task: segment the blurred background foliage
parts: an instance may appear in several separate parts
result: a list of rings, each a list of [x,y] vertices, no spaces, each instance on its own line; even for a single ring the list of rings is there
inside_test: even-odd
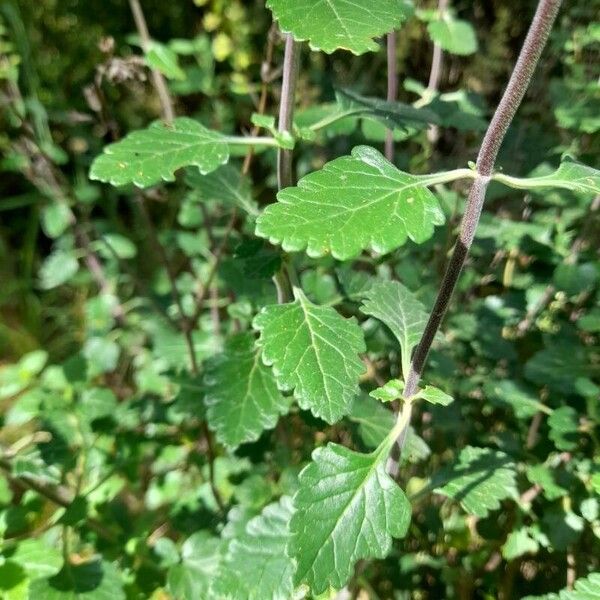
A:
[[[90,182],[86,172],[104,145],[161,116],[127,1],[118,0],[0,0],[0,360],[0,446],[13,463],[5,480],[0,474],[0,537],[5,538],[6,559],[0,597],[17,598],[17,586],[39,581],[10,550],[21,539],[44,537],[45,547],[69,546],[83,562],[97,552],[120,565],[118,576],[103,562],[106,586],[120,578],[128,598],[203,597],[203,568],[185,556],[200,557],[275,497],[294,492],[296,474],[316,443],[334,440],[361,447],[370,445],[355,428],[360,418],[331,428],[298,411],[235,455],[208,448],[203,437],[201,383],[188,372],[185,342],[165,317],[177,313],[163,261],[131,193]],[[477,522],[450,503],[418,501],[410,541],[390,558],[359,573],[354,588],[372,598],[515,598],[562,589],[568,578],[598,570],[600,549],[598,426],[600,312],[597,202],[565,192],[524,193],[492,185],[471,260],[460,281],[455,310],[447,319],[445,340],[431,354],[431,380],[457,397],[450,409],[424,411],[415,422],[414,464],[404,465],[403,478],[418,492],[432,472],[449,462],[454,450],[468,444],[489,444],[513,456],[519,465],[519,493],[536,490],[525,509],[513,505]],[[283,47],[262,0],[144,0],[144,11],[157,51],[146,59],[166,73],[177,111],[222,132],[250,132],[261,92],[261,78],[268,82],[266,113],[276,115]],[[575,0],[565,5],[530,91],[502,149],[499,164],[509,174],[547,173],[566,153],[598,169],[600,153],[600,30],[597,1]],[[434,106],[447,120],[433,138],[424,131],[397,131],[396,165],[415,174],[460,166],[475,158],[485,125],[502,92],[536,5],[535,1],[456,0],[455,15],[472,23],[479,49],[470,55],[446,54]],[[397,277],[431,306],[462,208],[464,186],[438,189],[449,223],[427,245],[401,248],[385,261],[372,256],[354,272],[330,259],[296,258],[305,291],[320,303],[343,303],[343,311],[353,315],[352,296],[372,271]],[[182,182],[150,192],[149,212],[172,266],[185,307],[210,268],[214,247],[206,224],[220,239],[228,221],[228,209]],[[200,362],[216,353],[228,332],[247,328],[255,309],[275,297],[269,276],[249,277],[231,257],[243,258],[251,227],[241,222],[217,272],[210,309],[203,312],[192,345]],[[356,57],[340,51],[329,56],[304,49],[298,93],[298,123],[342,88],[384,99],[386,91],[386,51]],[[400,101],[426,103],[432,48],[423,19],[411,19],[398,36]],[[299,177],[364,141],[381,148],[385,131],[380,124],[352,122],[295,151]],[[274,155],[259,152],[251,165],[254,201],[263,206],[275,198]],[[366,324],[369,352],[382,375],[394,375],[394,357],[384,332]],[[18,486],[19,477],[33,477],[73,491],[67,503],[50,502],[28,485]],[[191,592],[181,593],[181,571],[197,573]],[[57,573],[63,560],[49,552],[45,574]],[[230,513],[225,520],[211,490],[210,478]],[[273,40],[273,60],[263,65],[269,38]]]

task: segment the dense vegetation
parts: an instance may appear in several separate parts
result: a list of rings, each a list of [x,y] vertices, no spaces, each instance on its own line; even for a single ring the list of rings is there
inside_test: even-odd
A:
[[[600,597],[600,158],[600,25],[595,2],[559,1],[439,0],[178,0],[1,0],[0,16],[0,600],[108,600],[469,599],[593,600]]]

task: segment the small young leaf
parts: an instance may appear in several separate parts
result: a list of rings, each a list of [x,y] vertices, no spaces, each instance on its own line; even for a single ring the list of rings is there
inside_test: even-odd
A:
[[[411,5],[405,0],[370,0],[366,2],[353,2],[346,0],[275,0],[267,0],[267,7],[271,9],[282,30],[293,35],[299,41],[308,41],[312,49],[330,53],[338,49],[345,49],[359,55],[367,51],[377,51],[378,45],[372,40],[398,27],[412,12]]]
[[[185,80],[186,76],[178,61],[178,55],[169,47],[158,42],[152,41],[145,57],[147,63],[149,67],[157,70],[170,79],[181,80]]]
[[[505,543],[502,547],[502,556],[507,560],[512,560],[526,554],[533,554],[537,553],[539,546],[538,542],[529,534],[528,528],[522,526],[522,528],[512,531],[508,536]]]
[[[106,182],[116,186],[132,183],[139,187],[144,188],[158,183],[162,180],[173,181],[175,171],[185,166],[196,165],[202,174],[208,174],[227,162],[229,155],[228,145],[221,134],[206,128],[196,121],[186,117],[176,118],[173,123],[155,122],[146,129],[133,132],[120,141],[105,147],[103,153],[94,160],[90,172],[90,179]]]
[[[444,223],[444,215],[435,197],[416,177],[399,171],[376,150],[366,146],[358,146],[352,151],[352,155],[339,158],[328,163],[319,171],[310,174],[299,181],[298,186],[282,190],[278,195],[278,202],[267,207],[257,220],[256,234],[282,246],[285,250],[294,251],[306,250],[310,257],[319,257],[331,253],[336,259],[345,260],[358,256],[362,250],[369,248],[384,254],[404,244],[408,238],[420,244],[431,237],[435,226]]]
[[[405,377],[408,373],[413,348],[418,344],[428,319],[428,315],[424,307],[405,286],[395,281],[388,281],[375,284],[365,293],[365,300],[360,308],[362,312],[381,320],[392,332],[400,343],[402,358],[402,370]]]
[[[500,507],[500,501],[506,498],[517,496],[515,465],[506,453],[489,449],[467,446],[461,451],[457,461],[450,472],[442,473],[439,477],[447,483],[433,491],[458,500],[466,512],[483,518],[487,516],[489,511]]]
[[[349,412],[352,401],[358,390],[358,381],[365,368],[358,356],[365,348],[362,331],[354,319],[345,319],[331,307],[320,307],[309,301],[300,289],[294,288],[295,302],[287,304],[267,306],[255,317],[253,325],[261,334],[258,342],[263,350],[263,359],[267,365],[271,365],[280,387],[294,390],[294,395],[302,408],[311,410],[313,414],[333,424]]]
[[[447,394],[441,390],[433,386],[428,385],[423,389],[418,391],[415,398],[419,398],[425,400],[430,403],[436,405],[447,406],[453,402],[453,397]]]
[[[234,598],[238,600],[287,600],[292,597],[293,585],[294,561],[286,555],[285,550],[289,535],[288,525],[292,512],[292,503],[288,497],[283,497],[279,502],[268,505],[261,514],[247,522],[244,533],[230,542],[226,557],[212,586],[212,590],[216,598]]]
[[[62,250],[56,250],[46,258],[39,271],[40,287],[45,290],[52,289],[65,283],[75,275],[79,268],[79,264],[73,252]]]
[[[427,27],[429,33],[433,41],[438,44],[444,50],[452,54],[463,55],[467,55],[472,54],[477,51],[478,45],[474,29],[470,23],[466,21],[455,19],[447,16],[439,20],[430,22]]]
[[[290,402],[278,389],[272,370],[262,363],[260,350],[255,349],[254,338],[249,334],[240,334],[229,339],[223,354],[215,357],[207,362],[204,382],[206,386],[205,403],[208,407],[207,416],[209,427],[216,432],[217,438],[221,443],[233,448],[243,443],[256,440],[264,430],[274,428],[279,417],[288,411]]]
[[[397,379],[393,379],[388,381],[382,386],[374,390],[369,393],[370,396],[379,400],[382,402],[391,402],[402,397],[404,389],[404,381]]]
[[[323,593],[330,585],[339,590],[350,577],[355,563],[358,559],[383,558],[390,552],[393,537],[400,538],[406,534],[410,522],[411,506],[404,493],[385,472],[385,453],[361,454],[332,443],[313,451],[313,460],[300,474],[300,488],[294,497],[295,512],[290,523],[291,537],[288,546],[288,554],[297,560],[298,566],[295,575],[295,584],[307,583],[315,595]]]

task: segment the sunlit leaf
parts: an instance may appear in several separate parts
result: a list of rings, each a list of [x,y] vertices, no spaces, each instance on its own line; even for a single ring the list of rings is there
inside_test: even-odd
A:
[[[352,155],[339,158],[328,163],[319,171],[310,174],[300,180],[297,187],[287,188],[278,193],[278,202],[267,207],[257,220],[256,233],[289,251],[300,251],[305,249],[310,256],[317,257],[330,253],[340,260],[351,259],[367,248],[383,254],[403,245],[409,238],[419,244],[432,237],[434,226],[444,223],[444,216],[435,197],[418,178],[400,171],[390,163],[375,149],[360,145],[352,151]]]
[[[358,390],[358,381],[365,368],[358,356],[365,348],[362,332],[354,319],[345,319],[331,307],[318,306],[309,301],[300,289],[294,288],[295,302],[287,304],[267,306],[254,318],[254,327],[261,332],[259,343],[263,350],[263,360],[271,366],[281,388],[294,389],[294,395],[301,407],[310,411],[332,424],[349,412],[352,401]]]

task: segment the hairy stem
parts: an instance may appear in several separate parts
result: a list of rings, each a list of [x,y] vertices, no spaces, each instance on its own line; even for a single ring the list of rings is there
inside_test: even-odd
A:
[[[172,100],[162,73],[155,69],[151,69],[152,81],[159,98],[162,108],[163,118],[168,122],[172,122],[174,118],[174,112]],[[129,4],[140,39],[142,49],[146,54],[150,47],[151,40],[148,29],[145,17],[139,0],[129,0]]]
[[[397,60],[396,56],[397,46],[397,31],[392,31],[387,36],[387,101],[392,102],[397,101],[398,91]],[[394,154],[394,146],[393,129],[388,129],[386,133],[385,146],[385,157],[391,162],[393,162]]]
[[[279,112],[278,131],[282,133],[291,132],[293,124],[294,104],[296,86],[299,67],[300,47],[290,34],[287,34],[285,38],[285,48],[282,85]],[[280,189],[294,185],[294,180],[292,166],[293,155],[291,150],[279,149],[277,165],[278,188]]]
[[[559,10],[561,0],[540,0],[524,43],[506,89],[485,134],[476,162],[477,177],[472,183],[461,225],[459,235],[445,273],[433,308],[421,339],[416,349],[406,381],[404,392],[404,398],[412,397],[416,392],[430,348],[446,312],[455,287],[472,244],[483,206],[487,187],[490,180],[499,150],[507,131],[526,92]],[[393,476],[397,475],[400,455],[407,435],[402,431],[398,437],[394,452],[388,459],[387,470]]]

